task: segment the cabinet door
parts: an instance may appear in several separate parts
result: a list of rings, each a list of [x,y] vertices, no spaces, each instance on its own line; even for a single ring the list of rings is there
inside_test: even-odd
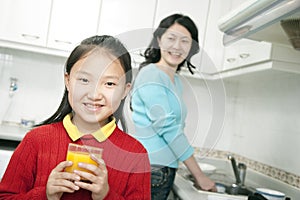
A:
[[[100,16],[98,33],[100,34],[117,35],[125,33],[129,31],[138,30],[136,29],[153,28],[153,22],[155,10],[156,0],[102,0],[101,12]]]
[[[101,0],[53,0],[53,3],[50,23],[48,41],[47,46],[51,48],[70,51],[84,39],[91,36],[95,35],[97,32],[97,27],[99,15]]]
[[[50,16],[51,0],[25,0],[1,0],[0,5],[0,38],[4,40],[12,41],[17,42],[34,45],[46,46],[46,41],[47,35]]]
[[[132,55],[133,61],[138,63],[144,59],[139,58],[139,53],[144,51],[149,44],[152,37],[153,30],[154,16],[156,4],[156,0],[102,0],[101,12],[100,16],[98,34],[106,34],[115,36],[119,38],[126,46],[128,50]]]
[[[247,66],[266,61],[271,60],[272,52],[272,44],[267,42],[260,42],[247,39],[242,39],[225,48],[224,62],[224,66],[223,70],[231,70],[235,68],[238,68]]]
[[[201,72],[209,74],[213,74],[223,70],[224,47],[223,42],[223,32],[220,31],[218,27],[218,20],[228,12],[231,8],[231,0],[211,0],[210,3],[209,11],[206,30],[204,43],[202,51],[203,51],[201,61]]]

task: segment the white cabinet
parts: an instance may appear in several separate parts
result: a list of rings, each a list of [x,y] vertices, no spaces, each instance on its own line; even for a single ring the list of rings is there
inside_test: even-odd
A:
[[[148,46],[152,37],[153,30],[154,16],[156,5],[156,0],[102,0],[101,12],[100,16],[98,34],[106,34],[115,36],[121,40],[125,45],[129,52],[131,53],[133,62],[136,63],[140,63],[143,59],[138,55],[145,50]]]
[[[271,61],[276,61],[292,63],[300,63],[300,60],[297,55],[297,52],[290,48],[269,43],[256,41],[247,39],[242,39],[225,47],[223,44],[223,34],[218,27],[218,22],[221,17],[237,7],[245,1],[239,0],[225,0],[221,2],[217,0],[210,0],[210,6],[203,49],[201,60],[201,72],[205,75],[209,75],[217,77],[227,77],[244,73],[253,72],[258,69],[256,66],[257,65]],[[217,75],[221,72],[220,76]],[[237,71],[239,72],[232,72]]]
[[[290,63],[300,63],[299,53],[290,47],[285,46],[266,42],[259,42],[251,40],[246,39],[242,39],[231,46],[225,48],[224,62],[224,66],[223,71],[232,70],[236,68],[240,68],[249,66],[265,62],[272,61],[278,61]]]
[[[231,9],[231,0],[210,0],[210,4],[208,16],[207,21],[206,31],[202,52],[200,71],[205,74],[212,74],[223,70],[224,49],[223,40],[223,32],[220,31],[218,27],[218,20],[224,15]]]
[[[0,149],[0,182],[4,174],[8,164],[13,153],[13,150],[10,150]]]
[[[57,49],[70,51],[84,39],[91,36],[95,35],[97,32],[97,27],[99,15],[99,12],[101,4],[101,0],[53,0],[53,4],[51,14],[51,19],[50,23],[47,47],[53,48]]]
[[[4,40],[17,42],[26,44],[42,46],[46,46],[47,35],[50,16],[51,0],[25,0],[1,0],[0,5],[0,39]]]
[[[98,34],[106,34],[116,36],[114,35],[126,34],[126,32],[142,29],[152,29],[153,25],[153,17],[155,12],[156,0],[102,0],[102,3],[100,16]]]

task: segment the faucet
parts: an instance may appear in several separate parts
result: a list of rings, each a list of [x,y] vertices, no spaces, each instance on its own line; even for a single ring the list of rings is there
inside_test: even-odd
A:
[[[9,92],[9,96],[12,97],[17,89],[18,89],[18,87],[17,83],[18,79],[13,77],[11,77],[10,80]]]
[[[247,166],[243,163],[239,163],[237,166],[235,158],[230,154],[226,157],[231,161],[231,162],[233,169],[236,180],[236,185],[240,186],[244,186],[245,178],[246,174],[246,170]]]

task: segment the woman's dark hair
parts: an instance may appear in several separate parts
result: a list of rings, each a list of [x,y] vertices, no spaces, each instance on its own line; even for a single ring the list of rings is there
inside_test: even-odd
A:
[[[97,48],[102,48],[109,51],[113,55],[119,60],[125,72],[126,76],[126,83],[131,83],[132,79],[132,74],[131,59],[130,55],[127,50],[124,46],[119,40],[114,37],[106,35],[99,36],[95,36],[91,37],[84,40],[72,51],[69,57],[66,62],[65,67],[65,73],[70,74],[71,70],[75,63],[89,53]],[[64,94],[60,105],[57,111],[49,118],[39,124],[38,126],[52,123],[62,121],[66,115],[72,112],[72,109],[69,103],[68,92],[66,88],[65,89]],[[123,114],[123,110],[125,99],[125,97],[121,102],[119,107],[114,114],[115,119],[117,124],[120,121],[122,127],[124,131],[127,131],[126,123]]]
[[[199,52],[198,35],[198,31],[197,27],[193,21],[187,16],[180,14],[173,14],[163,19],[160,23],[158,27],[153,34],[153,37],[151,42],[147,49],[145,51],[143,55],[145,57],[145,61],[140,64],[140,69],[146,65],[150,64],[151,63],[157,63],[160,59],[161,58],[160,49],[158,43],[158,39],[160,39],[167,29],[176,23],[181,25],[187,29],[190,33],[192,38],[192,46],[189,53],[187,57],[183,62],[178,65],[177,71],[180,71],[181,67],[186,63],[187,66],[190,72],[193,74],[193,72],[191,68],[195,68],[196,67],[191,64],[190,60],[192,56]]]

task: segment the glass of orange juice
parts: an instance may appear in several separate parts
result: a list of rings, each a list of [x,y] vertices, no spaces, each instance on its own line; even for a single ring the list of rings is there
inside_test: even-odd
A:
[[[79,167],[78,164],[79,162],[91,164],[98,166],[97,162],[96,162],[92,159],[90,155],[92,154],[95,155],[96,158],[101,159],[103,149],[101,148],[94,147],[85,145],[81,145],[70,143],[69,144],[66,159],[66,160],[74,162],[73,163],[73,165],[65,168],[65,171],[68,172],[73,173],[75,169],[76,170],[83,171],[87,172],[92,173],[92,172],[86,169]]]

